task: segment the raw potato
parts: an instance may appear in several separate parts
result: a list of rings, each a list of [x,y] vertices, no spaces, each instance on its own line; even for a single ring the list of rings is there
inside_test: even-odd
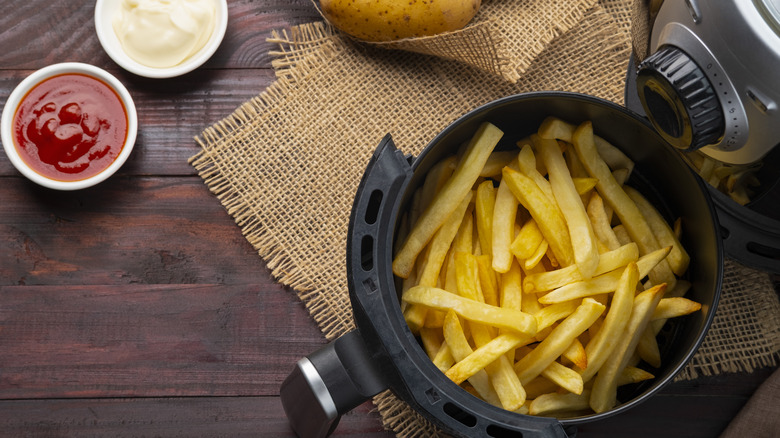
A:
[[[481,6],[481,0],[320,0],[321,10],[326,19],[337,28],[357,38],[370,42],[392,41],[406,38],[428,36],[463,28],[469,23]]]

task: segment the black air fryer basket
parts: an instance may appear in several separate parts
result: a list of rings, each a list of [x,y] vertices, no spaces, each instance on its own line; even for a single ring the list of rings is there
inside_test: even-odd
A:
[[[715,211],[707,190],[674,150],[664,143],[645,120],[625,108],[590,96],[559,92],[537,92],[517,95],[491,102],[461,117],[436,137],[417,158],[410,159],[397,150],[389,135],[382,140],[368,166],[356,194],[349,226],[347,272],[350,296],[357,328],[299,362],[282,387],[282,400],[292,426],[301,437],[327,436],[335,427],[341,414],[388,388],[432,423],[456,437],[565,437],[576,435],[576,425],[605,418],[634,407],[660,390],[686,365],[702,341],[713,319],[721,288],[723,255]],[[656,378],[648,382],[622,387],[617,397],[622,403],[604,413],[564,419],[527,416],[506,411],[483,402],[452,382],[434,366],[406,324],[400,306],[400,292],[391,269],[393,241],[401,213],[407,209],[413,191],[421,185],[427,171],[439,160],[454,153],[464,140],[470,138],[480,123],[488,120],[506,133],[498,148],[516,148],[515,141],[535,131],[547,115],[554,115],[574,123],[591,120],[596,133],[622,149],[636,164],[629,183],[640,191],[670,220],[682,217],[683,243],[692,257],[687,276],[693,285],[687,297],[702,303],[702,311],[669,322],[659,336],[663,366],[652,371]]]

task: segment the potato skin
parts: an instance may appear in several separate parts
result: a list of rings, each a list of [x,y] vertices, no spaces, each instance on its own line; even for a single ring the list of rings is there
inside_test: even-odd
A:
[[[326,19],[337,28],[359,39],[372,42],[391,41],[405,38],[427,36],[460,29],[466,26],[478,11],[481,5],[481,0],[320,0],[321,10]]]

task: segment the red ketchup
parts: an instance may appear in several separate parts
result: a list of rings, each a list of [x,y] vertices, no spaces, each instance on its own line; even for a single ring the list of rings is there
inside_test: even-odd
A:
[[[13,119],[15,145],[25,163],[38,173],[51,179],[63,181],[78,181],[94,176],[107,168],[120,154],[128,133],[128,120],[125,108],[116,92],[103,82],[93,77],[75,73],[55,76],[44,80],[27,93],[19,105]]]

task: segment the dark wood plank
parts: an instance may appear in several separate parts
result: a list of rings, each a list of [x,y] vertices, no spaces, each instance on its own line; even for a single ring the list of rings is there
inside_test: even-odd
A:
[[[204,285],[132,285],[110,286],[0,286],[0,399],[61,398],[65,397],[233,396],[277,395],[282,382],[298,359],[316,350],[325,340],[293,293],[275,285],[261,283],[232,286]]]
[[[88,437],[139,437],[148,436],[173,438],[258,437],[294,437],[277,397],[186,397],[180,398],[41,400],[0,401],[0,435],[10,437],[32,437],[43,438],[67,436],[71,438]],[[365,403],[341,418],[335,436],[341,438],[386,438],[394,435],[383,430],[378,415],[370,403]]]
[[[59,193],[39,187],[21,178],[3,178],[0,187],[2,210],[0,217],[0,284],[105,285],[143,283],[147,284],[194,283],[218,284],[273,283],[264,263],[219,202],[198,177],[174,178],[131,178],[115,176],[99,185],[83,191]]]

